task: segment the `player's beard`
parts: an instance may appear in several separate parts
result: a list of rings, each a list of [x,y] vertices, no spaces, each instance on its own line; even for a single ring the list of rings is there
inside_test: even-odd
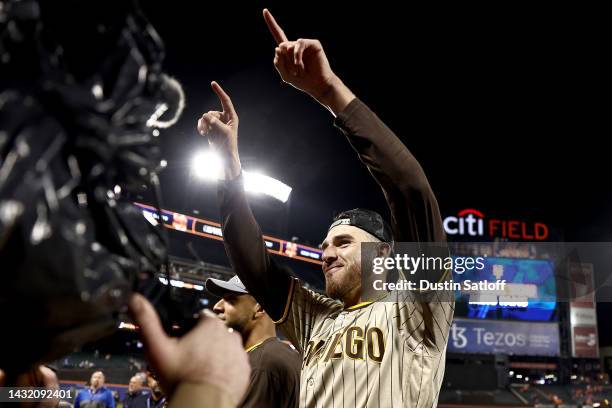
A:
[[[336,272],[331,275],[326,275],[326,295],[333,299],[344,301],[346,296],[352,291],[361,287],[361,275],[360,266],[353,262],[346,262],[340,271]]]

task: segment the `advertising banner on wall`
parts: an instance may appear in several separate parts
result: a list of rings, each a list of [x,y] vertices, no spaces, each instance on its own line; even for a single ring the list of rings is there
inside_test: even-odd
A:
[[[467,319],[455,319],[452,324],[448,346],[448,352],[495,354],[499,353],[515,355],[559,356],[559,332],[557,323],[523,322]]]
[[[593,265],[588,263],[570,263],[568,272],[569,276],[571,301],[570,302],[570,318],[572,353],[573,358],[599,358],[598,333],[596,314],[595,291]]]

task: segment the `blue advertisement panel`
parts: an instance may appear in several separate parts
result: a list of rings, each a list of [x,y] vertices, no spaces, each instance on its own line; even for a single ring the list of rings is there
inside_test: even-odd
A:
[[[467,353],[498,354],[545,356],[559,356],[559,338],[558,323],[546,323],[465,319],[455,319],[452,325],[448,345],[448,352]]]
[[[485,301],[479,298],[473,293],[460,293],[457,299],[458,303],[467,303],[464,307],[459,306],[456,310],[457,315],[464,318],[539,321],[547,321],[556,320],[556,288],[554,264],[550,261],[546,260],[486,257],[483,270],[470,270],[463,273],[453,275],[454,281],[460,282],[465,280],[478,281],[489,281],[504,280],[508,283],[504,295]]]

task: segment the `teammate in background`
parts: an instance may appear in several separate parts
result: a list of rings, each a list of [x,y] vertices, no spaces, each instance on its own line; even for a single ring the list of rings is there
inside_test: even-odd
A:
[[[251,367],[251,380],[245,396],[240,406],[257,408],[266,406],[282,408],[298,407],[301,363],[301,356],[276,337],[276,329],[274,323],[253,297],[249,294],[239,278],[236,276],[227,281],[210,278],[206,280],[206,289],[211,293],[222,298],[212,309],[228,327],[232,328],[242,335],[243,345],[248,354]]]
[[[269,257],[259,228],[248,205],[243,187],[238,149],[238,116],[229,97],[216,82],[211,85],[221,101],[223,111],[211,111],[203,115],[198,122],[198,130],[223,157],[225,180],[219,183],[218,192],[225,245],[234,269],[249,291],[275,321],[287,337],[303,354],[300,390],[300,407],[387,407],[391,406],[436,407],[443,376],[448,335],[454,308],[452,297],[440,298],[437,292],[423,296],[410,292],[391,292],[377,303],[365,293],[367,283],[361,281],[361,243],[373,243],[374,252],[365,255],[389,256],[394,241],[445,242],[445,236],[437,202],[421,166],[395,134],[362,102],[344,84],[332,70],[320,42],[307,39],[289,41],[270,13],[264,9],[264,18],[277,43],[274,64],[283,81],[307,93],[329,110],[335,117],[335,122],[382,189],[391,213],[391,228],[376,212],[356,209],[341,213],[333,221],[322,244],[327,297],[308,290]],[[340,172],[329,175],[336,178],[340,187],[347,174]],[[428,277],[433,280],[450,279],[447,272]]]
[[[115,408],[115,403],[112,392],[104,386],[105,381],[105,377],[102,371],[95,371],[92,375],[89,382],[89,387],[80,390],[75,399],[74,404],[74,408],[86,408],[92,406],[103,408]]]

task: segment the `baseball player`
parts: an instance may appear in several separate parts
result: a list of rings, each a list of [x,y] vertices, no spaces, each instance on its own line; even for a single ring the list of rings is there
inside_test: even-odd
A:
[[[282,408],[293,408],[299,406],[299,377],[301,362],[300,355],[277,338],[275,325],[271,319],[257,302],[248,292],[238,277],[235,276],[228,281],[211,278],[207,279],[205,285],[207,291],[221,298],[213,307],[213,311],[231,328],[241,334],[251,367],[251,377],[249,387],[240,405],[241,408],[257,408],[267,406]]]
[[[391,292],[378,301],[367,296],[361,273],[362,243],[373,243],[381,255],[389,255],[394,241],[421,242],[445,242],[445,237],[438,205],[421,166],[400,140],[373,112],[348,89],[332,70],[320,42],[308,39],[289,41],[270,13],[264,9],[264,18],[277,43],[274,64],[283,81],[309,94],[334,115],[335,122],[382,189],[391,213],[391,227],[376,212],[358,209],[343,212],[334,219],[322,243],[326,296],[307,290],[286,270],[269,257],[258,225],[253,216],[244,193],[238,149],[238,117],[230,98],[216,82],[211,86],[220,99],[223,111],[209,111],[199,119],[198,129],[225,158],[225,180],[219,183],[218,192],[225,246],[234,269],[249,290],[287,337],[303,354],[300,391],[300,407],[436,407],[444,370],[446,346],[454,308],[452,297],[441,301],[437,293],[424,297],[408,292]],[[449,279],[448,273],[440,273],[435,279]],[[347,175],[338,174],[339,181]]]

